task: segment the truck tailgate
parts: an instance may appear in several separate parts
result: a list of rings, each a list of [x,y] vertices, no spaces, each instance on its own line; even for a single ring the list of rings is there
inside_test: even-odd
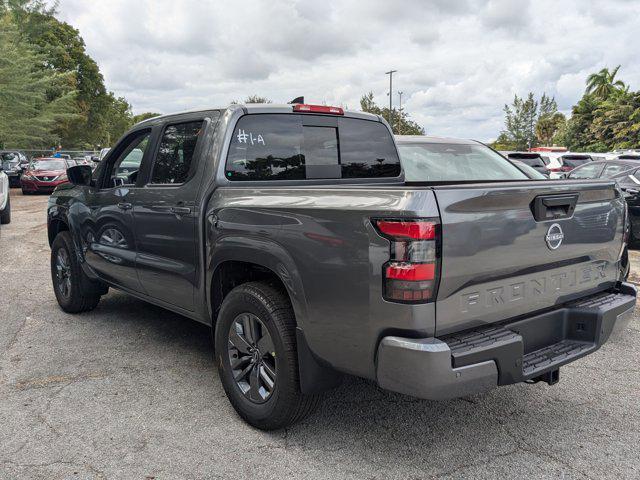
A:
[[[440,211],[442,226],[441,278],[436,305],[436,334],[441,335],[528,314],[609,288],[618,280],[624,225],[624,202],[612,181],[547,181],[541,182],[514,182],[433,187]]]

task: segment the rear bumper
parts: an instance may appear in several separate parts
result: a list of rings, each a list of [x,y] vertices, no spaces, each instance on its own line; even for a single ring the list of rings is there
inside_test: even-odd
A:
[[[377,381],[382,388],[422,398],[437,400],[453,398],[481,392],[497,386],[532,380],[595,351],[608,340],[613,332],[623,330],[631,319],[636,300],[636,288],[624,282],[618,290],[603,293],[577,301],[555,310],[499,326],[494,325],[441,338],[416,339],[384,336],[378,348],[377,365]]]

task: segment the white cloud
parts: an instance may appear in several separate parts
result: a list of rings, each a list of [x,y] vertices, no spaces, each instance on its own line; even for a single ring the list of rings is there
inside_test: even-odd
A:
[[[102,68],[108,88],[130,100],[136,113],[148,110],[166,112],[206,106],[222,106],[255,93],[283,102],[303,94],[308,101],[332,103],[358,108],[360,95],[372,90],[378,103],[387,104],[388,77],[383,73],[391,68],[398,69],[393,88],[404,92],[403,103],[413,118],[423,124],[430,134],[477,138],[484,141],[495,137],[502,127],[502,107],[516,95],[524,95],[529,91],[556,95],[561,110],[568,111],[582,93],[587,74],[606,66],[623,65],[620,75],[632,88],[640,89],[640,64],[636,63],[640,48],[635,38],[640,30],[640,1],[622,0],[429,0],[326,0],[322,2],[306,0],[249,0],[230,2],[206,2],[191,0],[103,0],[96,2],[61,0],[59,17],[80,30],[89,52]]]

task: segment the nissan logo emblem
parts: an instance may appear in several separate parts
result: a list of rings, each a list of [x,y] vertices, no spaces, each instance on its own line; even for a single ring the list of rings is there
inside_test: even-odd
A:
[[[545,237],[545,240],[549,249],[554,250],[560,247],[564,238],[564,234],[560,225],[554,222],[549,228]]]

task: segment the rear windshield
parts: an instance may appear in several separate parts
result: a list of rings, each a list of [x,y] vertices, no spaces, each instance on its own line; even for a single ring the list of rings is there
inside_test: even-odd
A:
[[[236,125],[231,142],[227,159],[225,175],[231,181],[264,180],[287,180],[396,177],[400,175],[400,162],[389,130],[381,122],[339,117],[289,114],[257,114],[243,116]]]
[[[563,157],[562,159],[563,165],[568,166],[572,168],[582,165],[589,162],[594,161],[589,157]]]
[[[405,173],[405,180],[411,182],[475,181],[512,180],[525,180],[529,177],[503,157],[486,146],[478,144],[413,143],[402,143],[398,145]]]

